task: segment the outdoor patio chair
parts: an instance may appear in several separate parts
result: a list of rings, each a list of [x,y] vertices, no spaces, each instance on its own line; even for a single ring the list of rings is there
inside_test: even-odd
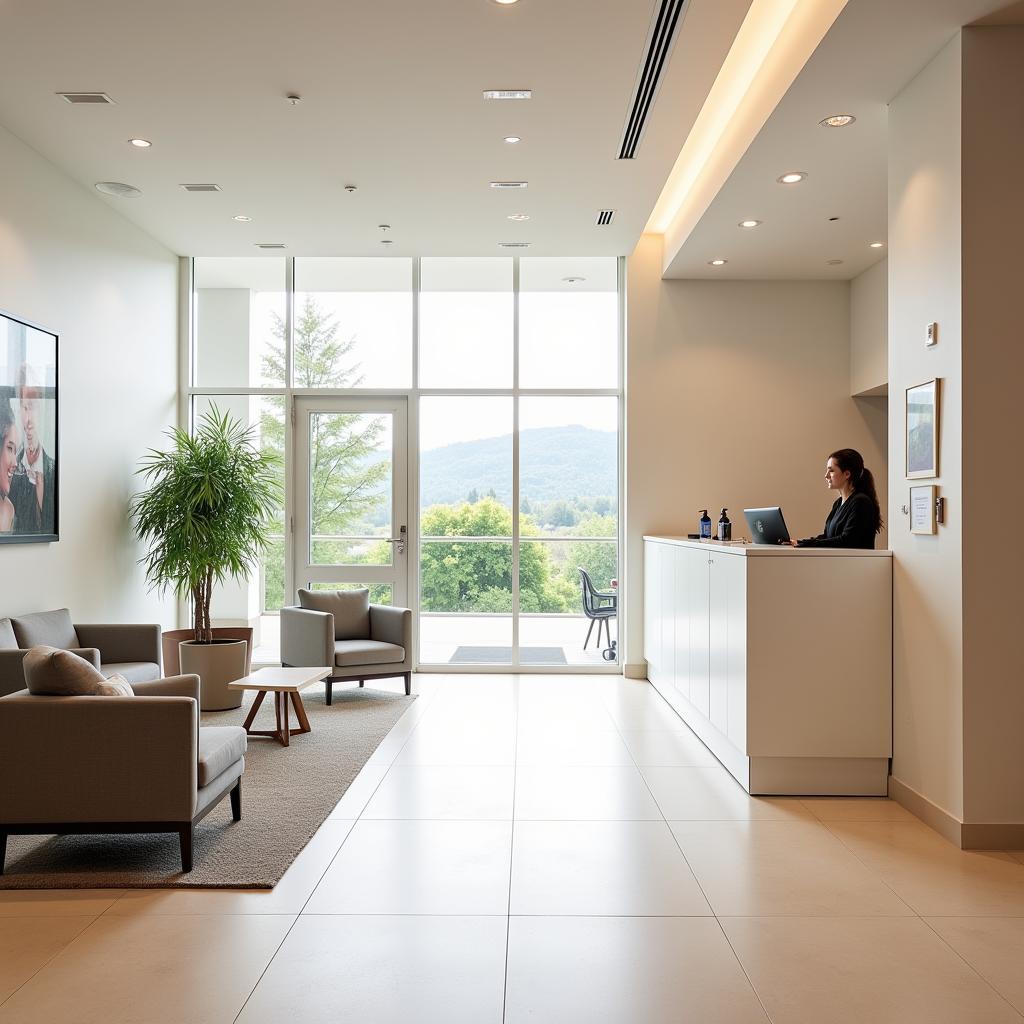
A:
[[[601,591],[596,588],[586,570],[578,566],[581,579],[583,610],[590,623],[584,645],[585,651],[596,621],[598,625],[597,647],[601,647],[601,636],[602,624],[606,632],[607,646],[611,646],[610,628],[609,620],[617,617],[617,591]]]

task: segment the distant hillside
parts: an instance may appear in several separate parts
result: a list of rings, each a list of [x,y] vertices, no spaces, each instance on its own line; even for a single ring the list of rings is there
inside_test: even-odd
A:
[[[523,430],[520,436],[521,494],[532,502],[598,496],[616,497],[617,492],[617,454],[615,434],[577,426]],[[421,502],[423,506],[461,502],[474,488],[483,496],[492,486],[501,502],[511,503],[512,435],[500,437],[460,443],[424,452],[421,457]]]

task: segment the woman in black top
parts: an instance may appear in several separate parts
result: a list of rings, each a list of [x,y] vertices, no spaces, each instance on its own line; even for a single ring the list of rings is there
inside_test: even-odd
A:
[[[826,520],[824,532],[816,537],[788,542],[794,546],[809,547],[874,548],[875,535],[881,530],[882,516],[872,473],[865,467],[861,454],[853,449],[841,449],[831,454],[827,462],[825,479],[828,489],[840,492]]]

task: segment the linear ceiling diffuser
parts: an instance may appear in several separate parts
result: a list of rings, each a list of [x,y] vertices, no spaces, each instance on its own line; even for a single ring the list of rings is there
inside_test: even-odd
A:
[[[617,159],[634,159],[656,97],[662,74],[669,58],[686,0],[660,0],[656,16],[649,34],[647,46]]]

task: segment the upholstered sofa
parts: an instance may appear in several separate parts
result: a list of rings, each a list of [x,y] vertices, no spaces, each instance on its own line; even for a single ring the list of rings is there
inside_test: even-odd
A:
[[[22,691],[0,698],[0,779],[0,872],[3,868],[8,834],[81,834],[176,832],[179,838],[183,872],[192,870],[193,827],[228,793],[235,821],[241,817],[241,781],[247,737],[241,727],[199,727],[199,676],[186,675],[131,684],[136,696],[45,696]]]
[[[133,685],[138,682],[158,679],[161,674],[161,627],[157,624],[74,624],[67,608],[0,619],[0,695],[13,693],[26,687],[21,662],[28,648],[43,645],[69,650],[88,660],[106,676],[119,674]]]
[[[403,677],[407,695],[411,690],[412,648],[412,615],[409,609],[369,603],[368,589],[344,591],[313,591],[300,589],[298,593],[300,605],[283,607],[280,612],[281,656],[283,666],[321,667],[332,666],[332,675],[324,680],[326,688],[326,704],[331,705],[333,685],[338,682],[358,680],[361,687],[367,678]]]

